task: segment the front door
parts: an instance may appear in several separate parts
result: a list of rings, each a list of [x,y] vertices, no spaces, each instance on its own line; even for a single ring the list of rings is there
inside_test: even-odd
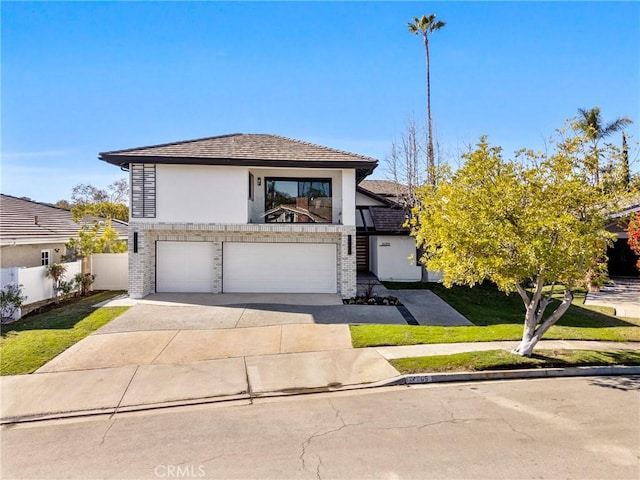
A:
[[[356,255],[357,271],[362,272],[367,272],[370,270],[369,261],[369,236],[361,235],[356,237]]]

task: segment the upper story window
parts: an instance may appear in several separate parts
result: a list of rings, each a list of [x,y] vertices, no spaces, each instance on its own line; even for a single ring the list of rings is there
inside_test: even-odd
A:
[[[265,211],[263,215],[266,223],[332,223],[332,190],[331,179],[293,178],[265,178]]]
[[[131,218],[156,218],[156,171],[155,164],[131,164]]]
[[[46,266],[50,265],[51,257],[51,251],[49,250],[42,250],[41,253],[41,264],[42,266]]]

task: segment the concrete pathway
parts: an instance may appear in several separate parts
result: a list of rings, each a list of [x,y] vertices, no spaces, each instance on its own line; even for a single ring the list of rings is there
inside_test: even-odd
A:
[[[391,295],[400,299],[410,316],[420,325],[443,326],[469,326],[473,324],[443,300],[431,291],[426,289],[414,290],[409,289],[403,290],[390,290],[380,283],[374,275],[370,274],[358,274],[357,292],[361,294],[370,289],[379,296],[387,296]],[[392,323],[390,322],[370,322],[373,323]]]
[[[394,290],[390,293],[400,299],[400,300],[420,325],[445,326],[469,326],[473,325],[470,321],[448,304],[430,290]]]
[[[635,318],[640,318],[640,281],[634,280],[632,281],[615,281],[606,285],[598,292],[589,292],[586,297],[585,301],[585,305],[590,305],[605,306],[614,308],[616,316]]]
[[[400,358],[445,355],[467,352],[494,350],[500,349],[509,351],[515,348],[519,343],[518,341],[498,341],[494,342],[477,342],[415,345],[380,347],[371,347],[388,360]],[[563,349],[606,350],[627,350],[640,351],[640,342],[620,342],[586,341],[542,340],[537,344],[536,349]]]

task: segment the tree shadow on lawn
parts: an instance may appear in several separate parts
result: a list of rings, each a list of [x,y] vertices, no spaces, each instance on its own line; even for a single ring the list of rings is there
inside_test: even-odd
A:
[[[60,305],[52,309],[45,312],[31,315],[30,314],[15,322],[4,324],[0,326],[0,333],[3,338],[22,331],[37,330],[57,330],[72,329],[80,322],[97,310],[92,306],[113,296],[113,292],[104,292],[81,298],[76,302]]]
[[[477,285],[472,288],[461,286],[455,286],[448,288],[438,283],[397,283],[383,282],[389,289],[426,289],[430,290],[471,321],[474,325],[481,326],[504,324],[518,324],[522,325],[524,321],[525,307],[519,295],[515,293],[507,295],[500,291],[493,285]],[[556,324],[560,326],[601,328],[614,327],[637,327],[638,325],[614,316],[612,308],[604,307],[591,309],[575,303],[582,301],[583,294],[579,291],[572,305]],[[553,300],[547,308],[548,315],[560,304],[560,300]],[[604,313],[611,310],[612,314]]]
[[[557,350],[542,350],[534,353],[529,357],[522,357],[514,355],[506,355],[501,352],[501,361],[482,366],[481,370],[503,370],[527,368],[539,369],[544,368],[555,368],[622,365],[637,365],[639,360],[638,356],[635,352],[621,351]],[[600,385],[614,387],[615,383],[610,381],[611,385]],[[606,377],[614,380],[617,377]],[[478,355],[482,359],[482,352]],[[617,387],[622,388],[625,384]],[[640,381],[640,376],[636,380]]]

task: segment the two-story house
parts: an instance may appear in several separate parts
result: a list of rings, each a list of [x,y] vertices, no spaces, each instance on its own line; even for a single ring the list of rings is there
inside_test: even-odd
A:
[[[138,299],[152,292],[239,292],[336,293],[348,298],[356,294],[356,184],[376,168],[376,159],[278,136],[262,134],[233,134],[208,138],[101,153],[100,159],[129,171],[131,189],[129,235],[129,295]]]

